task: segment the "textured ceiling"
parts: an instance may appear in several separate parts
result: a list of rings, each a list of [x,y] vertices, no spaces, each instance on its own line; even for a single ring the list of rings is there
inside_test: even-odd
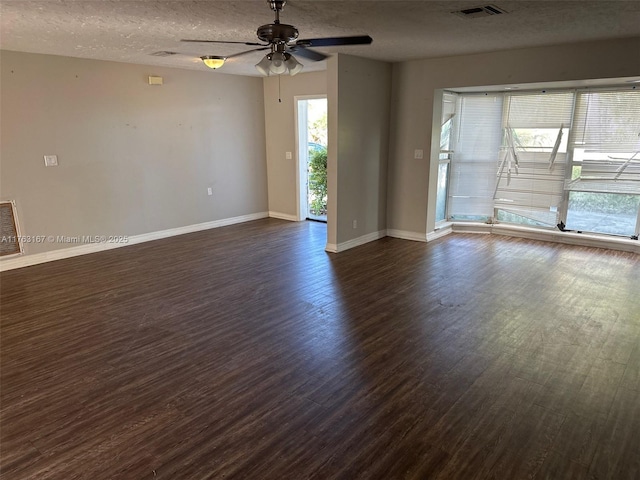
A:
[[[324,53],[342,52],[392,62],[412,59],[438,57],[620,37],[640,36],[640,1],[502,1],[405,1],[383,0],[349,1],[288,0],[280,21],[297,26],[301,38],[370,34],[375,39],[371,46],[319,48]],[[240,45],[185,44],[179,40],[185,38],[255,42],[256,27],[273,21],[273,14],[265,0],[223,1],[88,0],[0,0],[0,49],[174,67],[207,70],[198,57],[202,55],[230,55],[251,48]],[[254,66],[265,52],[256,52],[229,60],[223,68],[212,74],[227,73],[257,76]],[[488,4],[496,5],[509,13],[502,15],[471,19],[457,17],[452,11]],[[307,72],[326,69],[326,61],[316,63],[300,58]],[[149,54],[163,50],[181,53],[170,57],[154,57]]]

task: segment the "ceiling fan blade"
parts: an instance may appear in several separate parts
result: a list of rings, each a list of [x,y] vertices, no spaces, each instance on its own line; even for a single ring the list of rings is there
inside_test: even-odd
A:
[[[251,46],[259,46],[263,47],[268,45],[261,43],[250,42],[228,41],[207,40],[195,39],[182,39],[181,42],[200,43],[210,43],[233,44],[239,44]]]
[[[367,35],[363,36],[335,37],[326,38],[306,39],[297,40],[295,45],[305,47],[322,47],[335,46],[358,45],[364,45],[371,44],[373,40],[370,36]]]
[[[290,47],[289,46],[288,50],[294,53],[298,56],[314,61],[321,61],[327,59],[328,55],[323,54],[314,50],[300,46],[294,45]]]
[[[271,48],[269,47],[263,47],[261,48],[253,49],[241,52],[226,56],[225,58],[228,59],[237,57],[243,55],[259,51],[268,50]]]

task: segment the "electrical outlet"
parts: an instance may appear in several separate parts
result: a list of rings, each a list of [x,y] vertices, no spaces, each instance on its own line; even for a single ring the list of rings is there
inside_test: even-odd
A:
[[[418,149],[414,150],[414,159],[423,159],[423,150],[421,149]]]
[[[44,160],[45,166],[49,167],[54,166],[58,166],[58,160],[57,155],[44,155]]]
[[[210,197],[212,194],[212,189],[213,188],[209,187],[207,189],[207,193]]]
[[[286,159],[288,160],[292,159],[292,152],[286,152]]]
[[[356,229],[357,227],[357,220],[354,219],[352,223],[353,227],[353,229]]]

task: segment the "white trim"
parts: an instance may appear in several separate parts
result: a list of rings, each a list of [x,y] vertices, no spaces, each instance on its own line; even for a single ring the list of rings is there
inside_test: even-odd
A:
[[[295,148],[296,194],[296,207],[297,217],[294,221],[304,221],[307,217],[309,211],[307,183],[308,183],[308,174],[307,169],[309,160],[306,145],[308,141],[307,111],[305,106],[305,113],[304,118],[300,118],[299,112],[300,110],[299,106],[301,101],[324,99],[327,103],[327,111],[328,109],[328,98],[327,94],[314,94],[312,95],[298,95],[294,96],[294,116],[295,138]],[[301,131],[304,132],[305,141],[305,145],[301,145],[300,140]],[[304,121],[304,129],[301,130],[301,122]]]
[[[303,131],[306,140],[308,133],[307,128],[301,129],[300,123],[304,121],[306,128],[307,118],[307,110],[305,105],[303,118],[301,118],[300,111],[300,102],[306,100],[294,95],[294,115],[295,137],[295,152],[296,192],[296,221],[302,221],[308,209],[307,200],[303,187],[305,185],[307,173],[301,165],[304,157],[300,140],[300,135]]]
[[[335,244],[331,243],[327,243],[325,247],[325,251],[331,253],[338,253],[338,246]]]
[[[395,238],[407,240],[414,241],[426,242],[428,238],[426,234],[417,232],[408,231],[393,229],[386,229],[387,236]]]
[[[170,237],[210,229],[251,221],[268,217],[267,211],[250,214],[191,225],[137,235],[129,236],[127,243],[99,243],[85,244],[73,247],[45,252],[29,255],[24,255],[18,258],[0,259],[0,271],[4,271],[77,256],[88,254]]]
[[[297,216],[273,211],[269,211],[268,214],[269,217],[285,220],[294,222],[299,221]]]
[[[338,244],[327,243],[325,248],[326,252],[337,253],[387,236],[414,241],[432,241],[453,232],[460,233],[494,234],[574,245],[609,249],[640,254],[640,241],[594,234],[580,234],[573,232],[564,232],[504,224],[489,224],[469,222],[462,222],[451,224],[428,234],[425,239],[420,233],[391,229],[378,231]],[[146,242],[260,219],[270,217],[296,221],[296,216],[269,211],[251,214],[149,233],[128,237],[128,243],[103,243],[87,244],[74,247],[35,254],[14,256],[0,259],[0,272],[48,262]]]
[[[572,232],[562,232],[558,230],[550,230],[507,224],[494,224],[472,223],[461,222],[452,224],[453,232],[494,234],[573,245],[591,247],[601,248],[634,253],[640,253],[640,241],[627,238],[603,235]]]
[[[338,253],[373,241],[377,240],[386,236],[386,230],[380,230],[382,231],[373,232],[356,238],[351,240],[337,244],[326,243],[325,251],[333,253]]]
[[[458,223],[453,223],[452,228],[453,232],[471,233],[486,234],[490,234],[492,225],[483,223],[469,222],[462,222]]]
[[[444,225],[438,226],[434,231],[427,233],[426,238],[427,242],[430,242],[445,236],[453,232],[453,225],[449,223]]]

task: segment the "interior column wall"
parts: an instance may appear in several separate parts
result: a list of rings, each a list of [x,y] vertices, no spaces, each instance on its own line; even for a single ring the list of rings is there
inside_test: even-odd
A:
[[[387,183],[391,86],[391,64],[338,53],[329,65],[329,135],[329,164],[330,192],[335,191],[334,205],[330,205],[329,212],[335,212],[335,244],[328,245],[328,249],[342,249],[341,245],[360,239],[372,239],[377,234],[386,235]]]

